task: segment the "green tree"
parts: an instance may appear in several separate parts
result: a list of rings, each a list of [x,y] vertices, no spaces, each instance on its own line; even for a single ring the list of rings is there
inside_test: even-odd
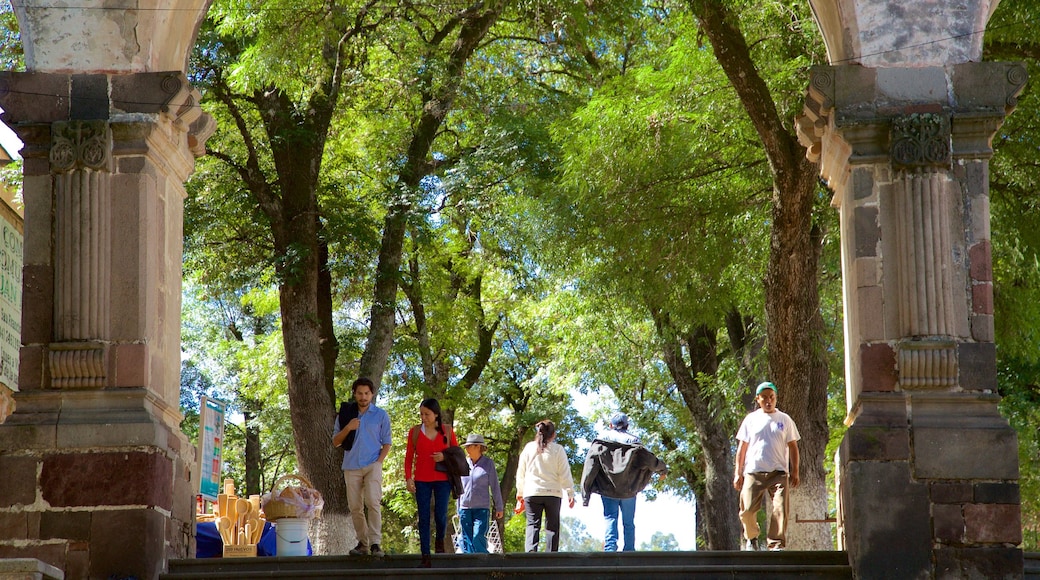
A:
[[[567,516],[562,516],[561,519],[560,541],[559,550],[563,552],[599,552],[603,550],[603,541],[593,537],[587,530],[584,524],[578,518]],[[543,537],[542,542],[545,542],[543,530]]]
[[[339,454],[328,442],[334,398],[333,370],[339,347],[332,326],[331,277],[328,264],[329,246],[318,195],[323,186],[323,163],[336,112],[341,103],[345,79],[362,74],[372,31],[389,15],[375,6],[361,3],[333,6],[321,3],[269,2],[259,11],[230,0],[213,5],[193,59],[195,84],[203,90],[207,107],[219,121],[218,134],[208,144],[210,157],[223,165],[212,170],[225,178],[215,183],[205,181],[196,192],[201,200],[230,192],[233,210],[249,215],[253,235],[244,243],[233,235],[217,241],[252,254],[246,264],[255,270],[269,267],[280,292],[279,313],[286,364],[289,408],[299,468],[325,497],[325,513],[316,541],[319,551],[343,552],[349,526]]]
[[[792,513],[825,513],[827,504],[825,452],[829,437],[827,421],[827,386],[829,378],[825,334],[818,290],[819,261],[823,232],[816,218],[817,208],[824,207],[816,165],[807,160],[804,149],[798,142],[791,119],[800,108],[806,67],[822,57],[821,44],[806,6],[764,5],[761,10],[749,10],[742,3],[717,0],[689,0],[688,4],[757,133],[772,176],[770,251],[764,284],[770,379],[781,387],[778,396],[779,403],[791,416],[801,431],[801,486],[792,493]],[[797,545],[819,549],[829,548],[831,539],[824,526],[813,526],[793,534]],[[782,21],[786,29],[777,36],[767,31]]]
[[[650,541],[641,545],[640,550],[643,551],[679,551],[679,546],[674,534],[669,533],[667,534],[658,531],[653,534]]]

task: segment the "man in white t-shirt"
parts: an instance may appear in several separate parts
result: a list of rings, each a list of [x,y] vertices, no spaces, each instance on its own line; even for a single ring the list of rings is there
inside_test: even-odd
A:
[[[786,530],[788,506],[787,489],[799,486],[799,457],[797,441],[801,438],[794,422],[788,415],[776,409],[776,386],[770,382],[763,382],[756,388],[756,401],[760,408],[746,416],[737,432],[738,446],[733,486],[740,492],[740,505],[739,516],[743,526],[746,550],[759,550],[758,539],[760,528],[757,522],[757,515],[764,495],[768,492],[772,505],[767,540],[769,550],[783,550],[786,545]]]

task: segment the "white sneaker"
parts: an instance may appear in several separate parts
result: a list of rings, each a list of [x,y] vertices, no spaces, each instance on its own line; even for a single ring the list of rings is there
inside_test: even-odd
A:
[[[753,538],[755,539],[750,539],[746,540],[745,545],[745,551],[758,551],[759,547],[758,538]]]

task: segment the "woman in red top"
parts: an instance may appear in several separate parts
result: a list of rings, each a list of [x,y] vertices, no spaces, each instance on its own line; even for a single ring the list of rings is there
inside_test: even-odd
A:
[[[424,399],[420,406],[421,424],[411,429],[408,436],[405,461],[405,477],[408,491],[415,494],[418,512],[420,543],[423,567],[430,567],[430,518],[431,498],[435,509],[436,536],[435,543],[437,553],[445,552],[445,542],[448,504],[450,499],[451,484],[447,473],[436,470],[436,463],[444,460],[443,450],[450,446],[457,446],[456,435],[451,427],[442,425],[440,405],[435,398]]]

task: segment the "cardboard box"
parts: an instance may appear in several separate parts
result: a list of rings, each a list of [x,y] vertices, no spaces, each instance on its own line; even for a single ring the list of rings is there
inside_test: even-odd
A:
[[[223,558],[257,557],[257,544],[243,544],[241,545],[224,545],[223,550]]]

